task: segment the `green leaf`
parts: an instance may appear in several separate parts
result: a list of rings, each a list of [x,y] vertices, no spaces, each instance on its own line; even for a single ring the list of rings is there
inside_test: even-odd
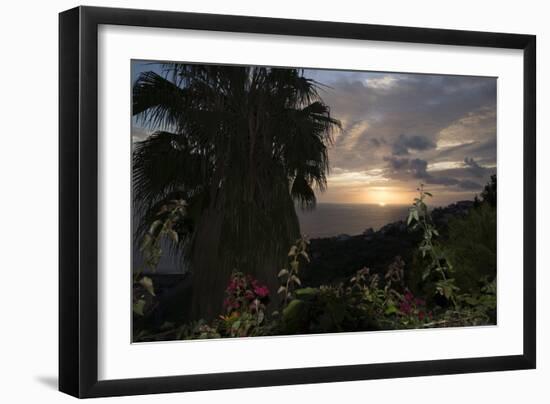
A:
[[[290,302],[283,310],[283,316],[286,318],[292,317],[298,313],[303,305],[303,301],[299,300],[300,299],[295,299]]]
[[[263,321],[265,317],[265,315],[263,311],[259,311],[258,314],[258,316],[257,320],[258,324],[261,324]]]
[[[142,240],[141,246],[140,247],[140,251],[144,251],[151,243],[152,242],[152,238],[150,234],[145,234]]]
[[[430,274],[430,272],[431,272],[429,268],[427,268],[427,269],[423,271],[422,275],[422,279],[423,281],[427,279]]]
[[[160,327],[161,330],[169,330],[174,328],[175,324],[173,322],[165,321]]]
[[[152,296],[155,296],[154,288],[152,279],[148,277],[144,276],[139,282],[139,284],[143,286]]]
[[[145,300],[141,299],[134,303],[133,306],[133,312],[141,316],[145,315],[144,314],[144,308],[146,303]]]
[[[411,222],[413,218],[413,211],[411,210],[410,209],[409,214],[407,220],[407,226],[410,225]]]
[[[154,234],[156,230],[158,227],[163,225],[163,222],[160,220],[155,220],[151,225],[149,231],[150,233]]]
[[[178,243],[178,233],[175,231],[171,229],[167,230],[167,233],[174,243]]]
[[[395,305],[391,305],[385,310],[385,314],[387,315],[396,313],[398,311],[396,306]]]
[[[292,334],[301,331],[308,320],[307,317],[307,311],[306,304],[302,301],[298,299],[291,301],[283,310],[281,318],[282,318],[282,324],[284,328],[285,332]]]
[[[285,275],[288,275],[289,271],[287,269],[283,269],[278,273],[278,277],[281,277]]]

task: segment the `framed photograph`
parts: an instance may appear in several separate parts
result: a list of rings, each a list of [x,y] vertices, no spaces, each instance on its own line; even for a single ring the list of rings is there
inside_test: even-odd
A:
[[[536,368],[535,164],[536,38],[528,35],[155,11],[80,7],[60,13],[60,259],[59,390],[79,398],[480,372]]]

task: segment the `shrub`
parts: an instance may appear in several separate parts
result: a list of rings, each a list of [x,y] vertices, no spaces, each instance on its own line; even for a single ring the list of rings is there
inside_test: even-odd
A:
[[[472,209],[464,219],[456,219],[450,222],[448,238],[444,243],[443,249],[453,264],[457,286],[466,291],[478,292],[480,287],[480,279],[485,278],[494,279],[496,275],[497,257],[497,221],[496,208],[487,203],[482,203],[479,207]]]
[[[364,268],[338,284],[315,287],[304,287],[299,277],[301,264],[309,262],[308,241],[299,238],[288,254],[288,265],[279,272],[281,285],[277,293],[281,296],[281,306],[269,316],[265,307],[269,304],[270,290],[251,276],[233,271],[226,289],[222,315],[210,323],[200,321],[181,325],[165,324],[155,331],[143,330],[135,340],[186,339],[322,333],[328,332],[381,330],[494,324],[496,320],[496,209],[484,200],[464,218],[456,219],[449,223],[448,238],[443,240],[431,217],[426,201],[431,195],[421,186],[409,213],[408,225],[419,230],[422,236],[418,248],[418,282],[423,286],[413,290],[404,281],[406,271],[404,260],[398,255],[381,276]],[[154,300],[154,288],[149,278],[136,276],[134,287],[134,318],[141,316]]]
[[[223,303],[225,314],[220,316],[216,328],[219,333],[231,337],[243,337],[248,336],[263,335],[266,315],[266,306],[269,301],[269,290],[265,285],[261,285],[256,279],[249,275],[245,275],[239,272],[234,272],[231,277],[228,285],[226,289],[226,297]]]

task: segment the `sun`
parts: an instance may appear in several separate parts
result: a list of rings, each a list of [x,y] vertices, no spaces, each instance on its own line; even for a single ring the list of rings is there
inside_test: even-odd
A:
[[[377,203],[379,204],[378,205],[382,207],[386,206],[386,202],[381,201]]]

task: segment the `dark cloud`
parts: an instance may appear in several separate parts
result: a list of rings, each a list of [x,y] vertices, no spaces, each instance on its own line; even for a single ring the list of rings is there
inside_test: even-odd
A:
[[[486,174],[486,168],[479,165],[474,159],[469,157],[465,157],[464,162],[465,164],[469,169],[473,176],[481,178]]]
[[[382,141],[376,138],[372,138],[368,139],[368,143],[369,141],[371,145],[376,148],[380,147],[383,143]]]
[[[417,182],[420,181],[429,184],[447,186],[452,187],[457,190],[474,191],[479,191],[483,186],[478,182],[468,179],[462,178],[472,173],[477,177],[481,177],[480,173],[485,174],[492,171],[485,168],[476,163],[472,158],[465,158],[465,168],[452,169],[433,172],[428,171],[429,164],[426,160],[415,158],[414,159],[389,156],[384,158],[387,163],[386,175],[393,180],[404,181],[408,181],[413,180]]]
[[[421,151],[433,149],[437,146],[434,141],[424,136],[417,135],[409,136],[401,134],[394,143],[392,147],[392,153],[395,155],[408,155],[410,150]]]
[[[419,182],[430,184],[439,192],[449,194],[447,201],[465,195],[473,197],[496,171],[497,129],[497,79],[488,77],[458,76],[447,75],[317,70],[305,69],[305,75],[324,85],[319,88],[319,93],[331,110],[331,115],[342,122],[342,130],[335,134],[333,143],[329,149],[329,158],[332,176],[340,176],[338,186],[332,188],[330,176],[326,200],[339,198],[330,194],[332,189],[340,192],[346,180],[342,176],[373,178],[377,185],[399,189],[416,189]],[[148,132],[134,123],[132,127],[132,138],[134,142],[147,138]],[[151,66],[145,66],[144,70],[151,70]],[[140,73],[135,67],[133,74]],[[359,173],[369,173],[362,177]],[[361,185],[361,193],[366,185]]]
[[[436,193],[470,193],[471,197],[482,188],[479,184],[485,184],[496,170],[496,96],[497,82],[494,78],[441,75],[394,74],[385,73],[315,71],[314,79],[331,87],[321,91],[324,101],[331,106],[331,114],[342,121],[344,131],[338,136],[329,152],[330,163],[348,172],[367,172],[380,169],[387,181],[382,185],[414,190],[421,181],[436,188]]]
[[[476,182],[469,180],[463,180],[459,182],[459,187],[464,190],[471,190],[480,191],[483,187],[484,186]]]
[[[441,176],[443,177],[434,176],[430,175],[427,179],[427,184],[432,184],[450,186],[454,186],[454,189],[458,190],[473,191],[480,191],[483,186],[475,181],[467,180],[460,180],[456,178]]]
[[[390,174],[398,178],[403,178],[402,174],[404,173],[414,178],[420,179],[424,179],[429,177],[427,170],[428,163],[424,160],[416,158],[415,159],[403,158],[399,158],[391,156],[384,159],[389,162]]]
[[[430,176],[428,181],[430,184],[445,185],[456,185],[460,183],[460,181],[455,178],[443,176],[439,177],[436,177]]]
[[[411,161],[407,158],[386,157],[385,156],[384,160],[389,162],[389,166],[395,171],[400,171],[409,167],[410,162]]]
[[[331,108],[332,115],[341,120],[344,128],[341,135],[336,137],[330,153],[331,162],[350,170],[368,170],[384,164],[383,156],[389,155],[418,157],[436,162],[436,153],[445,153],[456,161],[463,161],[466,156],[485,162],[491,158],[487,154],[481,157],[472,149],[495,137],[496,129],[496,80],[492,78],[427,75],[348,72],[324,72],[316,74],[315,79],[331,87],[321,92],[321,96]],[[438,141],[446,139],[452,147],[438,148]],[[357,122],[362,122],[364,126],[358,131]],[[463,154],[459,147],[453,149],[455,145],[466,149]],[[495,158],[495,147],[489,153]],[[470,143],[469,148],[461,143]]]

